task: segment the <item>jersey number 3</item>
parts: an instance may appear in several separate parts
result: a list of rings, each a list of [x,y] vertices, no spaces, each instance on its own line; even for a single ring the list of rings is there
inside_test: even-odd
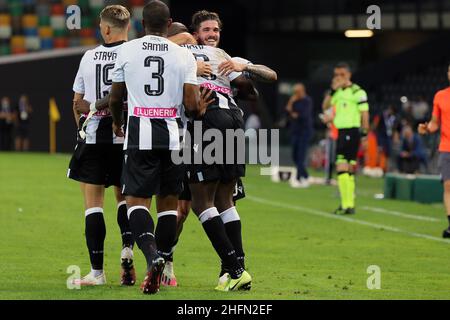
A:
[[[164,62],[163,58],[155,56],[150,56],[145,59],[144,64],[145,67],[151,67],[156,64],[157,65],[156,70],[156,72],[152,72],[152,79],[156,79],[157,81],[157,88],[153,88],[148,84],[144,86],[145,93],[150,96],[157,96],[161,95],[164,91],[164,80],[163,76],[164,70]]]

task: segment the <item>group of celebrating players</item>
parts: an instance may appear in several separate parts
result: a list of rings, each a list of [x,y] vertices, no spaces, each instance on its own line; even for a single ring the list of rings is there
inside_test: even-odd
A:
[[[202,141],[203,134],[209,129],[219,130],[225,137],[225,131],[244,129],[242,110],[236,104],[236,99],[255,100],[258,96],[251,80],[272,82],[277,80],[276,72],[265,66],[253,64],[243,58],[232,58],[218,46],[222,24],[218,14],[202,10],[192,16],[192,35],[182,23],[172,22],[169,9],[162,1],[152,0],[143,8],[143,21],[145,36],[127,42],[131,14],[125,7],[117,5],[106,6],[100,15],[100,30],[105,43],[84,53],[74,84],[74,115],[79,131],[77,144],[69,166],[68,177],[80,182],[85,208],[85,234],[91,265],[91,273],[75,281],[78,285],[101,285],[106,283],[103,261],[106,229],[103,213],[105,187],[114,186],[117,205],[117,219],[122,239],[121,264],[121,285],[135,285],[136,274],[133,262],[133,247],[135,242],[144,255],[147,263],[147,272],[141,288],[144,293],[152,294],[159,291],[160,285],[178,286],[173,269],[173,254],[185,220],[191,209],[197,215],[211,243],[221,260],[221,269],[216,291],[250,290],[252,279],[245,266],[240,217],[235,205],[235,201],[245,196],[241,179],[245,174],[245,165],[237,163],[208,163],[202,159],[201,163],[178,164],[173,161],[173,153],[190,152],[194,157],[200,143],[205,148],[212,141]],[[156,227],[150,213],[151,200],[154,195],[156,199],[157,222]],[[195,140],[194,122],[200,122],[202,130],[199,140]],[[194,139],[192,146],[185,147],[184,138],[187,131]]]

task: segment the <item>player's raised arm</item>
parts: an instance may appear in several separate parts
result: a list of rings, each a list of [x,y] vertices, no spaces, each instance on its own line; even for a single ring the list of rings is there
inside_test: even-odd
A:
[[[179,45],[188,44],[193,44],[193,45],[197,44],[197,42],[193,36],[190,33],[186,32],[182,32],[169,37],[168,39],[173,42]]]
[[[221,63],[218,67],[219,73],[222,75],[228,76],[232,72],[247,72],[251,79],[256,81],[265,82],[271,83],[277,81],[277,73],[270,68],[264,65],[254,65],[250,63],[240,63],[231,59]]]
[[[277,73],[272,69],[267,66],[263,65],[257,65],[247,64],[245,67],[244,71],[249,73],[250,76],[252,80],[271,83],[277,81]]]

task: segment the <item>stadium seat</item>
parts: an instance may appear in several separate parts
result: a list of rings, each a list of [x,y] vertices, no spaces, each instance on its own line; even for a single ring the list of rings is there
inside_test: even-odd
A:
[[[99,16],[105,5],[104,0],[55,0],[49,1],[27,0],[0,0],[0,55],[14,54],[59,48],[71,47],[83,45],[94,45],[102,42],[101,35],[98,30]],[[141,25],[142,13],[145,0],[129,0],[128,5],[132,17],[129,39],[142,35],[143,30]],[[78,5],[82,11],[81,24],[81,30],[68,30],[66,26],[66,8],[71,5]]]

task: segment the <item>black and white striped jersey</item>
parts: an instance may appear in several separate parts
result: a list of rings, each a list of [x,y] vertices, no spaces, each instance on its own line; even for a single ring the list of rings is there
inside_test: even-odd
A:
[[[226,76],[220,75],[218,71],[218,66],[223,62],[227,60],[231,60],[231,57],[222,49],[210,46],[198,45],[181,45],[189,49],[197,60],[206,62],[211,65],[212,70],[212,74],[206,77],[200,76],[198,79],[199,85],[214,91],[215,102],[211,104],[208,108],[218,108],[216,107],[227,109],[234,108],[238,108],[236,103],[233,98],[233,94],[230,82],[243,74],[239,72],[233,72]]]
[[[112,82],[111,78],[117,56],[117,51],[124,42],[124,41],[101,45],[93,49],[86,52],[82,58],[79,67],[73,86],[73,91],[84,95],[84,99],[90,102],[93,102],[102,98],[108,94],[111,88]],[[86,127],[86,138],[85,142],[88,144],[122,144],[125,138],[115,136],[112,129],[112,118],[108,108],[96,113],[89,121]],[[80,129],[87,115],[80,117]]]
[[[151,35],[147,35],[141,38],[130,41],[122,45],[118,51],[117,61],[112,76],[112,82],[125,82],[128,94],[128,120],[124,146],[125,150],[131,149],[148,150],[157,149],[180,150],[182,138],[184,134],[186,125],[185,113],[183,103],[183,95],[184,84],[198,84],[196,73],[197,67],[195,60],[190,51],[177,45],[165,38]]]

